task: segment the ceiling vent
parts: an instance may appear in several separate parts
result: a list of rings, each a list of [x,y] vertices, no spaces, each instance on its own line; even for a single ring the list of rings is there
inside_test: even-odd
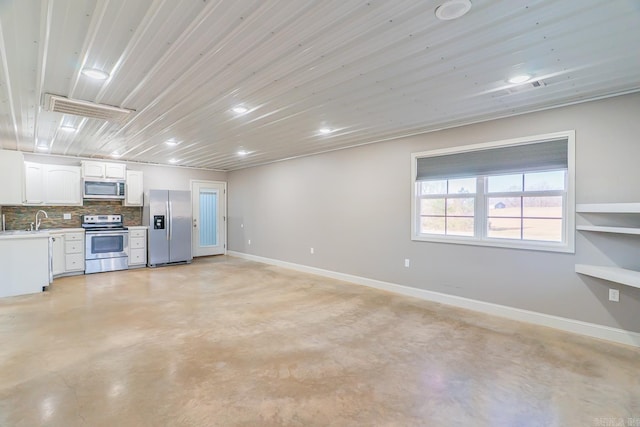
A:
[[[526,83],[513,86],[506,89],[498,93],[499,96],[504,95],[518,94],[519,93],[527,92],[534,89],[546,87],[548,85],[544,81],[540,80],[535,81],[530,81]]]
[[[66,97],[50,94],[45,94],[44,99],[44,110],[74,115],[88,118],[104,120],[114,122],[123,122],[136,110],[125,109],[108,105],[93,103],[94,102],[70,99]]]

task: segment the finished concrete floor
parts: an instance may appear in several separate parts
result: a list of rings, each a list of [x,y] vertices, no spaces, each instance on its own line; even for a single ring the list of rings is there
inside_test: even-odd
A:
[[[47,293],[0,300],[0,426],[534,426],[640,426],[640,350],[379,291],[364,287],[229,257],[216,257],[197,260],[191,265],[108,273],[57,279]]]

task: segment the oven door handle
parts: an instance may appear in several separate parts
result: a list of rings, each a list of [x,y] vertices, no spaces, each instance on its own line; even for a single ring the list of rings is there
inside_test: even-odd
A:
[[[126,236],[128,235],[128,231],[116,231],[106,232],[102,231],[94,232],[87,231],[85,236],[98,237],[121,236]]]

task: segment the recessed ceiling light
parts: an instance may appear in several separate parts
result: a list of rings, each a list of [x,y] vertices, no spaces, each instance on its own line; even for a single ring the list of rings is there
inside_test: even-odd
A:
[[[523,75],[519,75],[509,78],[508,81],[510,83],[516,84],[523,83],[531,79],[531,75],[525,74],[521,74]]]
[[[67,132],[74,132],[78,130],[77,128],[72,125],[61,125],[60,128],[60,130]]]
[[[114,158],[119,158],[123,155],[121,154],[120,153],[116,151],[116,152],[111,153],[111,155],[110,156]]]
[[[234,113],[241,114],[247,113],[249,109],[247,107],[243,106],[237,106],[233,108],[232,109],[232,110]]]
[[[179,141],[178,141],[173,138],[169,139],[170,140],[165,141],[165,145],[166,144],[170,146],[175,146],[179,144]]]
[[[320,128],[319,131],[319,133],[324,134],[324,135],[329,134],[333,132],[333,129],[329,128]]]
[[[49,150],[49,146],[45,144],[40,144],[40,142],[37,146],[37,149],[41,151],[47,151]]]
[[[245,156],[249,154],[249,151],[244,150],[240,150],[236,153],[240,156]]]
[[[169,160],[169,164],[170,163],[174,164],[179,162],[179,160],[174,158],[173,158]]]
[[[108,78],[109,74],[106,72],[102,70],[91,68],[83,68],[81,72],[84,75],[90,78],[98,80],[104,80]]]
[[[459,18],[464,15],[471,9],[472,5],[470,0],[447,0],[435,9],[435,14],[438,19],[443,20],[451,20]]]

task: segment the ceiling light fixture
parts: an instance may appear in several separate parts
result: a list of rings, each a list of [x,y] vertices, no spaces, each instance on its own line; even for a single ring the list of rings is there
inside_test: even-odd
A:
[[[532,77],[532,76],[527,74],[523,74],[521,75],[517,75],[508,79],[508,82],[514,84],[518,84],[523,83],[529,81]]]
[[[330,128],[320,128],[319,131],[320,134],[326,135],[332,133],[334,130]]]
[[[174,158],[173,158],[169,160],[169,164],[170,163],[174,164],[179,162],[179,160]]]
[[[240,156],[245,156],[249,154],[249,151],[244,150],[240,150],[236,153]]]
[[[78,129],[72,125],[61,125],[60,128],[61,131],[70,132],[76,132]]]
[[[173,138],[169,139],[170,140],[165,141],[165,144],[171,146],[175,146],[179,144],[179,141],[178,141]]]
[[[49,150],[49,146],[46,144],[44,144],[38,143],[37,148],[38,150],[43,151],[47,151]]]
[[[249,111],[249,110],[247,107],[243,106],[237,106],[231,109],[235,113],[239,114],[243,114]]]
[[[467,13],[471,9],[472,5],[470,0],[447,0],[435,9],[435,14],[437,18],[444,21],[453,20],[461,17]]]
[[[105,80],[109,77],[109,73],[106,72],[102,70],[93,68],[83,68],[81,71],[82,74],[90,78],[97,80]]]
[[[116,152],[111,153],[111,155],[110,156],[114,158],[118,158],[122,157],[122,153],[121,155],[120,153],[116,151]]]

